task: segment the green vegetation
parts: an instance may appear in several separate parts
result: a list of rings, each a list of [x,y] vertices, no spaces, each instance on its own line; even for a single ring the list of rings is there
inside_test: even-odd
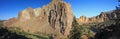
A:
[[[76,20],[74,16],[73,24],[72,22],[72,28],[71,32],[69,36],[69,39],[87,39],[85,38],[90,39],[107,39],[112,36],[120,35],[119,32],[120,34],[120,29],[119,26],[120,28],[119,24],[120,26],[120,22],[118,19],[116,23],[116,20],[108,20],[104,22],[98,23],[93,23],[87,24],[79,25]],[[112,35],[111,36],[111,34],[112,34]]]
[[[69,37],[71,39],[80,39],[80,33],[81,35],[79,28],[79,24],[77,22],[75,17],[74,17],[72,25],[72,29]]]
[[[95,29],[92,30],[97,30],[97,32],[95,36],[95,39],[119,39],[120,37],[120,21],[119,17],[120,19],[119,15],[120,17],[120,12],[119,11],[115,12],[117,13],[117,18],[116,19],[112,19],[104,22],[102,23],[97,24],[99,25],[95,25],[98,27],[91,27]],[[101,26],[103,27],[100,27]]]
[[[90,38],[94,36],[94,33],[90,30],[90,26],[84,25],[86,24],[82,25],[79,25],[76,20],[74,16],[73,24],[72,22],[72,28],[71,32],[69,36],[69,39],[81,39]]]
[[[115,22],[114,20],[107,20],[107,21],[99,23],[95,23],[90,25],[91,28],[90,29],[95,32],[101,32],[101,29],[105,29],[104,28],[109,26],[116,23]]]
[[[113,20],[105,21],[105,22],[97,24],[96,26],[95,24],[96,27],[93,26],[92,29],[95,33],[96,31],[95,39],[109,39],[107,38],[112,39],[118,39],[120,36],[120,25],[119,27],[120,23],[120,19],[119,21],[115,19]],[[116,23],[116,21],[117,21],[117,22]]]
[[[48,35],[42,34],[38,33],[40,34],[33,34],[26,32],[25,32],[19,28],[17,27],[13,27],[5,28],[0,26],[0,39],[52,39],[52,37]]]

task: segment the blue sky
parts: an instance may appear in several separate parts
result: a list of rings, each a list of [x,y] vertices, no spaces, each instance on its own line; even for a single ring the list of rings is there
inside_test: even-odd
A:
[[[89,17],[95,16],[100,14],[100,12],[104,12],[108,11],[113,10],[116,8],[114,7],[118,5],[118,1],[117,3],[118,0],[65,0],[63,1],[67,2],[71,4],[71,7],[75,16],[78,18],[83,15]],[[50,2],[52,1],[50,0],[0,0],[0,19],[5,20],[10,18],[17,17],[19,12],[29,7],[36,8],[41,7],[49,3]]]

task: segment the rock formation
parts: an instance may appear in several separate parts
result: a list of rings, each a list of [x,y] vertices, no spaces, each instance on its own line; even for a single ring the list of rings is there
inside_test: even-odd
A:
[[[47,34],[51,34],[54,38],[58,39],[59,37],[59,39],[63,37],[67,37],[68,33],[69,34],[71,27],[73,19],[73,14],[71,8],[71,6],[67,3],[66,3],[61,0],[55,1],[57,0],[52,0],[52,2],[47,5],[42,7],[43,8],[39,8],[33,9],[29,7],[29,8],[24,10],[20,12],[19,13],[18,18],[13,18],[8,20],[4,22],[4,24],[7,28],[8,26],[11,27],[17,27],[21,28],[25,31],[27,32],[28,31],[32,33],[41,32]]]
[[[0,20],[0,26],[3,26],[5,20]]]
[[[87,23],[88,19],[86,16],[82,16],[76,20],[80,23]]]
[[[115,10],[108,12],[101,12],[101,14],[97,16],[89,18],[85,17],[87,16],[82,16],[79,18],[77,20],[79,24],[90,23],[95,23],[104,22],[104,21],[113,19],[117,18],[117,13],[116,15]]]

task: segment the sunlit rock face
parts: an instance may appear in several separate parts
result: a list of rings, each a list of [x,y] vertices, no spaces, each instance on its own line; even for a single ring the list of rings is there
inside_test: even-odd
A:
[[[92,23],[97,23],[104,22],[104,21],[113,19],[117,18],[117,13],[116,15],[115,10],[107,12],[101,12],[101,14],[100,15],[89,18],[85,17],[87,16],[82,16],[79,18],[77,18],[77,20],[79,24]]]
[[[7,28],[7,26],[12,27],[10,26],[15,27],[19,27],[23,29],[24,31],[28,31],[32,33],[39,32],[40,32],[53,35],[54,38],[58,39],[63,37],[67,37],[67,34],[68,36],[71,28],[71,27],[73,19],[73,15],[70,4],[66,3],[61,0],[51,0],[53,1],[48,4],[48,5],[41,7],[43,8],[34,8],[36,9],[30,8],[30,7],[24,10],[19,13],[18,18],[14,19],[11,19],[5,22],[4,24]]]
[[[20,12],[18,18],[20,21],[24,21],[32,18],[36,16],[35,15],[34,11],[30,6],[29,8]]]
[[[76,20],[81,24],[84,23],[87,23],[88,19],[86,16],[82,16]]]

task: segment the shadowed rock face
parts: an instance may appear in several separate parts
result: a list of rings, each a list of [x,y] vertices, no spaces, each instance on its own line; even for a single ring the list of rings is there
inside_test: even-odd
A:
[[[52,0],[52,2],[47,5],[42,7],[43,8],[38,8],[34,9],[30,8],[24,10],[19,13],[18,18],[11,19],[7,21],[5,21],[4,25],[7,27],[19,27],[23,29],[24,31],[28,31],[29,29],[29,32],[33,33],[38,32],[40,32],[48,34],[52,34],[54,38],[55,36],[56,38],[63,37],[67,37],[68,33],[69,34],[71,27],[73,19],[73,14],[71,8],[71,6],[70,5],[66,3],[61,0],[55,1],[57,0]]]
[[[90,23],[97,23],[104,22],[104,21],[117,18],[117,14],[115,13],[115,9],[114,11],[106,12],[101,12],[101,14],[97,16],[89,18],[85,17],[87,16],[82,16],[79,18],[77,20],[79,24]]]

